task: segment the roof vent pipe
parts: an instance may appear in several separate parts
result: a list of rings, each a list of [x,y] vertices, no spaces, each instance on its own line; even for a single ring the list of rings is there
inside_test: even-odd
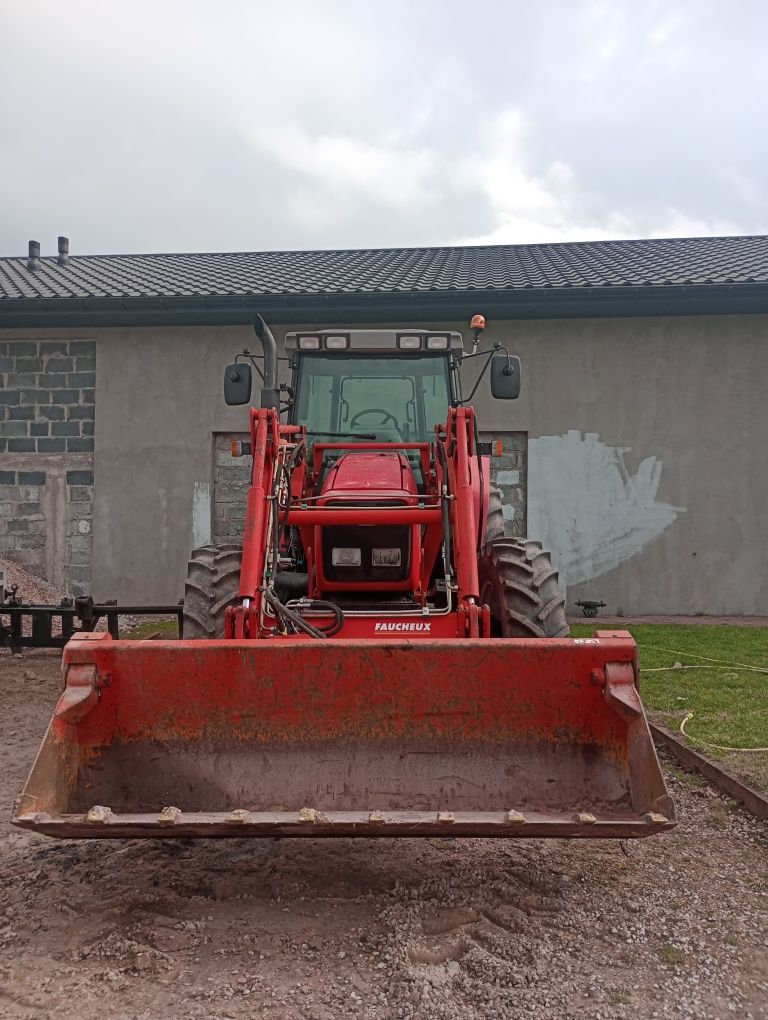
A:
[[[40,267],[40,244],[38,241],[30,240],[28,247],[28,255],[27,268],[31,271],[37,271]]]
[[[60,266],[64,266],[68,264],[69,258],[69,239],[64,236],[58,236],[58,251],[57,264]]]

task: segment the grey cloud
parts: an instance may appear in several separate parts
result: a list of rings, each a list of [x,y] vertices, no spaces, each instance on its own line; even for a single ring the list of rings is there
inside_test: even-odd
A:
[[[738,19],[724,3],[695,0],[621,5],[603,2],[390,3],[150,3],[144,0],[107,5],[81,0],[66,5],[43,0],[0,13],[4,50],[0,178],[4,183],[0,220],[0,252],[19,255],[33,236],[51,253],[57,232],[71,235],[75,252],[201,250],[437,244],[468,240],[530,241],[665,232],[768,231],[768,207],[763,178],[768,146],[761,127],[768,75],[761,53],[768,11],[759,0],[741,0]]]

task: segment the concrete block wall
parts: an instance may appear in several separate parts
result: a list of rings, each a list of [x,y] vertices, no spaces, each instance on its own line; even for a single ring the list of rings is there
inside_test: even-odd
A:
[[[70,339],[56,340],[0,340],[0,558],[10,559],[32,573],[75,595],[90,590],[91,570],[96,361],[95,340]]]
[[[58,341],[10,340],[0,342],[0,453],[94,453],[96,346],[94,340],[68,340]]]
[[[30,572],[38,576],[45,576],[45,520],[42,490],[47,480],[46,473],[41,471],[22,471],[0,470],[0,556],[19,563]]]
[[[249,441],[249,433],[220,433],[214,435],[214,484],[212,541],[217,544],[228,543],[242,544],[248,490],[250,485],[250,469],[252,461],[250,457],[233,457],[231,453],[231,440]]]
[[[503,503],[502,507],[507,529],[507,534],[513,537],[527,537],[527,457],[528,433],[521,431],[498,431],[480,434],[481,443],[500,440],[503,444],[503,452],[501,456],[492,456],[491,461],[491,475],[493,483],[501,489]]]

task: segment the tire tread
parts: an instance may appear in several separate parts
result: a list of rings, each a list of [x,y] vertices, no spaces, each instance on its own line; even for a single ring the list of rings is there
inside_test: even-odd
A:
[[[224,625],[226,609],[237,601],[241,568],[242,548],[236,544],[228,543],[220,546],[209,544],[193,550],[188,564],[183,613],[183,637],[189,639],[216,639],[224,636]]]

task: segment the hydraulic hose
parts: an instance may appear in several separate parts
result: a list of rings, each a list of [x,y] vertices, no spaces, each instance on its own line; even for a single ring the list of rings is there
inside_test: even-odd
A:
[[[339,606],[332,602],[324,600],[311,600],[306,608],[313,609],[321,608],[329,610],[335,615],[336,619],[334,623],[328,628],[316,628],[322,632],[324,637],[333,637],[342,629],[344,622],[344,616],[343,612]]]
[[[281,603],[274,594],[273,590],[270,588],[264,590],[264,599],[283,622],[289,621],[293,626],[315,638],[323,639],[329,636],[327,633],[310,625],[300,614],[294,612]]]
[[[443,474],[441,501],[443,536],[443,559],[447,582],[452,575],[452,542],[449,501],[447,457],[442,443],[438,438],[436,443],[438,455],[440,460]]]
[[[477,551],[479,555],[485,537],[481,530],[483,519],[483,505],[482,507],[484,492],[484,475],[482,459],[479,449],[480,444],[479,439],[479,431],[477,417],[473,415],[474,431],[474,441],[476,458],[478,463],[480,499],[480,511],[477,524],[478,531],[477,538]]]
[[[264,598],[284,624],[288,623],[313,637],[321,639],[331,637],[338,633],[343,626],[344,618],[342,610],[334,603],[323,600],[313,600],[308,603],[308,608],[322,608],[334,613],[335,622],[328,628],[318,628],[309,623],[299,614],[285,606],[276,595],[274,586],[279,558],[279,534],[281,513],[285,514],[284,521],[291,506],[290,484],[291,472],[305,448],[302,442],[296,446],[286,463],[280,464],[274,476],[271,495],[273,502],[272,532],[271,537],[273,566],[272,571],[271,584],[264,589]],[[286,491],[286,504],[280,503],[279,490],[281,479],[284,483]]]

